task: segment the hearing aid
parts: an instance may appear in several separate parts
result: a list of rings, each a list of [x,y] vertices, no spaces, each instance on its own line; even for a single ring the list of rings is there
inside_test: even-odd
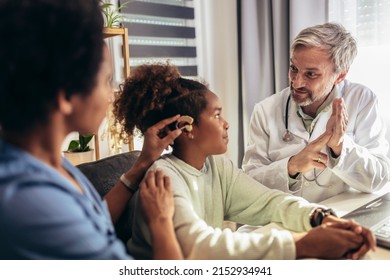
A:
[[[192,128],[193,118],[187,115],[184,115],[180,117],[179,118],[177,121],[170,124],[166,127],[160,131],[159,130],[158,136],[161,138],[165,137],[167,135],[167,131],[170,130],[180,129],[185,131],[186,132],[191,132],[193,127]]]
[[[185,130],[187,132],[191,132],[193,127],[192,126],[193,120],[194,122],[193,118],[187,115],[186,115],[179,117],[179,118],[176,123],[176,128],[183,130]]]

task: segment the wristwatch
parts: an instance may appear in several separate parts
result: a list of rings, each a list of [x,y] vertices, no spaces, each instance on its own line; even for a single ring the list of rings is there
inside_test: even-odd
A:
[[[331,215],[337,217],[336,213],[331,208],[327,209],[317,208],[313,213],[310,218],[310,223],[312,227],[315,227],[321,225],[325,217]]]

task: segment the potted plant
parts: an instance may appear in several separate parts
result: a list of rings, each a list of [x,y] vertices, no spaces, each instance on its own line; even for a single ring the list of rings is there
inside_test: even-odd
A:
[[[68,148],[65,152],[64,150],[64,155],[73,165],[77,165],[85,162],[89,162],[94,160],[94,150],[90,148],[89,144],[92,139],[94,136],[94,134],[87,134],[85,135],[79,134],[79,139],[77,140],[72,140],[69,144]]]
[[[102,10],[105,20],[105,27],[110,28],[111,28],[121,27],[121,22],[124,17],[124,16],[118,14],[120,10],[126,6],[131,0],[127,1],[123,3],[117,7],[116,8],[114,4],[106,2],[102,0],[100,6]]]

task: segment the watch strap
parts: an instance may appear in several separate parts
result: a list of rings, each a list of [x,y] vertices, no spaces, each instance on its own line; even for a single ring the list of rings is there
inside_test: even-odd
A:
[[[126,189],[127,190],[131,193],[133,194],[138,190],[138,186],[134,184],[132,184],[132,182],[125,177],[125,174],[122,174],[119,179],[120,181]]]

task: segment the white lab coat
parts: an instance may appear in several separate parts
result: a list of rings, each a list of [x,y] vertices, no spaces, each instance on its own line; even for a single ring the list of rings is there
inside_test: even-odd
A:
[[[309,171],[303,174],[308,180],[302,176],[298,176],[298,181],[289,186],[289,180],[287,165],[289,158],[299,152],[310,142],[322,134],[325,130],[327,122],[332,113],[332,103],[322,110],[311,135],[307,132],[301,119],[297,114],[297,105],[291,98],[288,113],[288,128],[294,136],[293,141],[286,143],[281,139],[286,130],[285,125],[285,109],[288,96],[290,92],[289,88],[271,96],[256,105],[251,117],[248,143],[244,157],[242,167],[245,172],[268,187],[282,190],[303,197],[312,202],[318,202],[345,191],[350,187],[360,191],[369,193],[380,189],[389,181],[390,161],[387,157],[389,146],[388,142],[385,138],[385,126],[383,120],[380,116],[378,109],[377,99],[374,93],[366,87],[345,80],[335,87],[335,97],[342,97],[346,105],[349,121],[343,144],[342,152],[337,160],[333,160],[329,154],[328,149],[324,148],[322,152],[327,153],[329,157],[327,167],[321,174],[321,170],[316,171],[318,182],[326,187],[319,186],[312,180],[314,176],[314,170]]]

